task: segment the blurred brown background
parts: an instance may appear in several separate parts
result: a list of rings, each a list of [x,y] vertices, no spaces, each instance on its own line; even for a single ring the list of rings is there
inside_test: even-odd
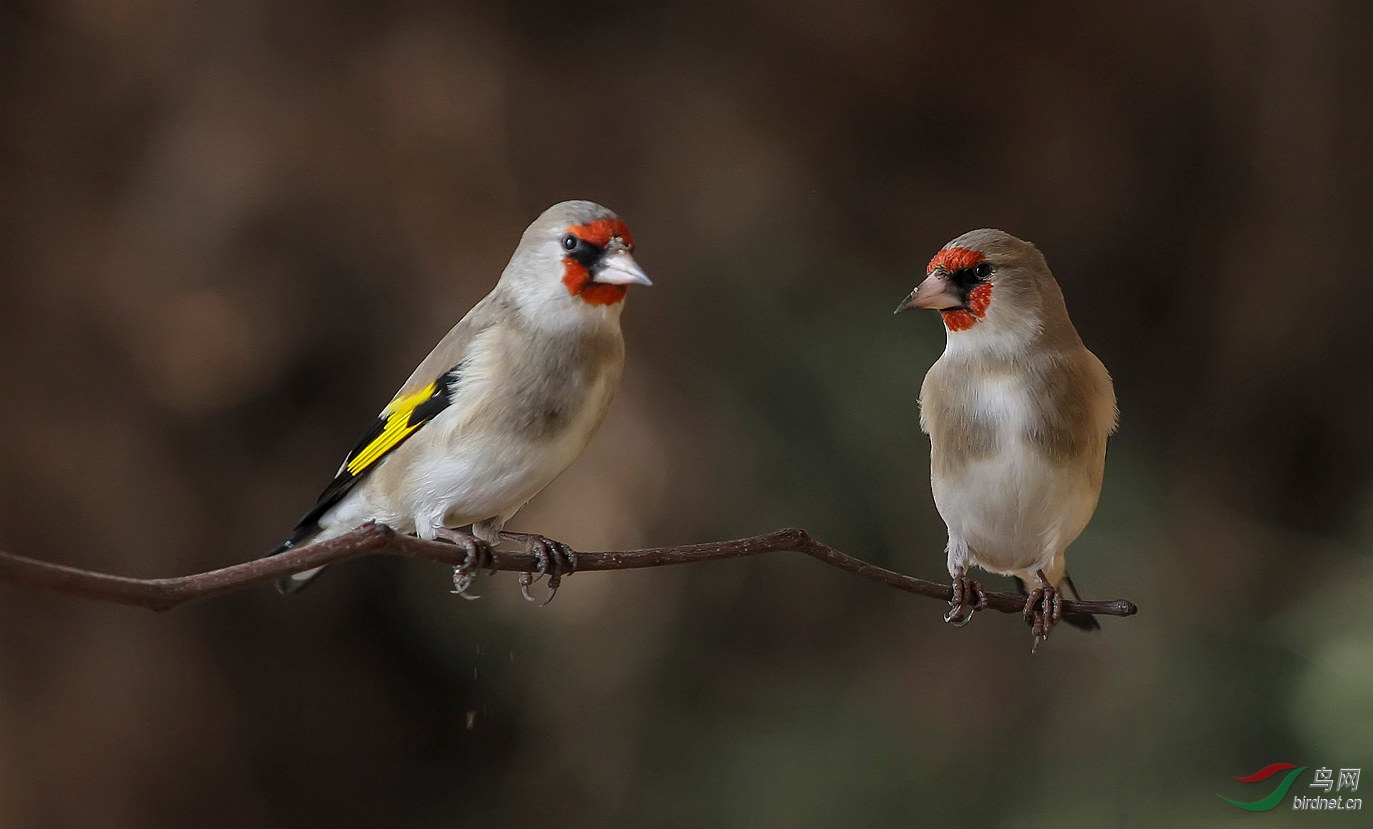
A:
[[[1090,637],[1065,628],[1032,658],[1022,626],[994,613],[957,632],[939,621],[944,608],[793,557],[572,577],[548,609],[524,605],[509,574],[479,584],[482,602],[453,600],[442,568],[387,559],[351,562],[292,600],[258,589],[162,615],[0,586],[0,824],[7,827],[476,826],[716,827],[1221,825],[1251,818],[1215,797],[1261,797],[1230,779],[1271,763],[1373,767],[1373,513],[1368,254],[1373,178],[1373,6],[1357,2],[1110,3],[816,2],[507,3],[7,1],[0,8],[0,549],[133,576],[184,574],[250,558],[281,540],[415,361],[494,281],[526,223],[562,198],[598,199],[627,218],[656,287],[634,291],[625,314],[628,371],[608,422],[583,458],[512,523],[592,550],[702,541],[797,525],[869,561],[943,580],[943,528],[929,498],[927,444],[915,421],[918,382],[944,345],[936,316],[889,316],[942,243],[971,227],[996,226],[1037,242],[1056,271],[1081,335],[1114,373],[1122,412],[1098,516],[1070,553],[1077,582],[1093,598],[1131,597],[1143,612]],[[1307,826],[1313,817],[1278,811],[1267,822]]]

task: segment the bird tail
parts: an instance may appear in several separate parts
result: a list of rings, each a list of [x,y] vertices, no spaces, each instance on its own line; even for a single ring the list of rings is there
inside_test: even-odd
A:
[[[264,555],[263,558],[274,556],[311,542],[322,531],[318,524],[311,523],[297,526],[290,537],[280,545]],[[324,568],[318,567],[288,575],[276,581],[276,587],[281,594],[293,594],[302,589],[316,577]]]
[[[1093,631],[1100,630],[1100,625],[1094,615],[1065,613],[1062,618],[1063,621],[1075,627],[1085,631]],[[1057,586],[1064,599],[1072,601],[1080,601],[1081,597],[1070,576],[1065,574]],[[1019,591],[1023,595],[1028,595],[1028,590],[1024,581],[1017,577],[1015,580]]]

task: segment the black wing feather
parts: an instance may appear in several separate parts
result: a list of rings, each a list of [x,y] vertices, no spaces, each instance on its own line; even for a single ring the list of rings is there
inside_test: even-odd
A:
[[[385,434],[390,417],[385,413],[376,420],[348,455],[334,479],[327,485],[311,508],[295,527],[289,539],[268,555],[277,554],[305,542],[319,532],[321,518],[373,471],[383,459],[403,443],[421,427],[451,405],[456,396],[458,384],[465,366],[464,361],[443,374],[435,383],[431,394],[412,408],[405,426],[412,430],[398,439],[377,458],[355,473],[350,470],[350,464]]]

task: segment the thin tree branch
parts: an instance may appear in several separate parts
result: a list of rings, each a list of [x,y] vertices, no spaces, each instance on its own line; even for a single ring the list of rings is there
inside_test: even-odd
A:
[[[467,553],[459,546],[401,535],[385,525],[369,522],[339,537],[272,556],[198,574],[163,579],[138,579],[83,570],[0,552],[0,580],[96,600],[136,606],[162,611],[193,601],[219,596],[301,571],[362,556],[382,554],[429,560],[456,567],[463,564]],[[918,579],[866,563],[816,541],[804,529],[788,528],[753,537],[699,544],[628,551],[576,552],[577,572],[634,569],[741,557],[773,552],[799,552],[863,578],[918,595],[949,601],[952,597],[951,586]],[[1063,613],[1130,616],[1138,611],[1130,601],[1063,601]],[[535,572],[538,560],[532,552],[495,549],[487,570]],[[1007,613],[1022,613],[1026,598],[1020,594],[986,592],[987,608]]]

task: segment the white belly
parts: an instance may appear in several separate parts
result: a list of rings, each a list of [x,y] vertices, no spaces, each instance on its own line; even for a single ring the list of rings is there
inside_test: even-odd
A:
[[[955,482],[934,479],[933,489],[936,506],[948,526],[951,542],[959,538],[966,546],[969,560],[985,569],[1005,573],[1035,569],[1061,558],[1063,550],[1083,531],[1095,508],[1097,495],[1085,473],[1069,467],[1056,466],[1030,446],[1004,446],[994,457],[972,463]]]
[[[582,452],[594,431],[595,425],[576,424],[559,437],[546,442],[469,440],[464,442],[459,451],[413,467],[417,485],[408,510],[422,522],[426,518],[435,525],[458,527],[495,517],[507,519],[557,477]]]
[[[1027,436],[1032,407],[1019,378],[1002,376],[975,386],[973,408],[995,428],[997,452],[970,462],[955,474],[931,478],[935,503],[949,530],[951,566],[957,553],[964,553],[968,561],[991,571],[1005,573],[1029,572],[1061,561],[1063,550],[1082,532],[1095,509],[1098,493],[1089,469],[1073,464],[1057,464],[1034,445]]]

